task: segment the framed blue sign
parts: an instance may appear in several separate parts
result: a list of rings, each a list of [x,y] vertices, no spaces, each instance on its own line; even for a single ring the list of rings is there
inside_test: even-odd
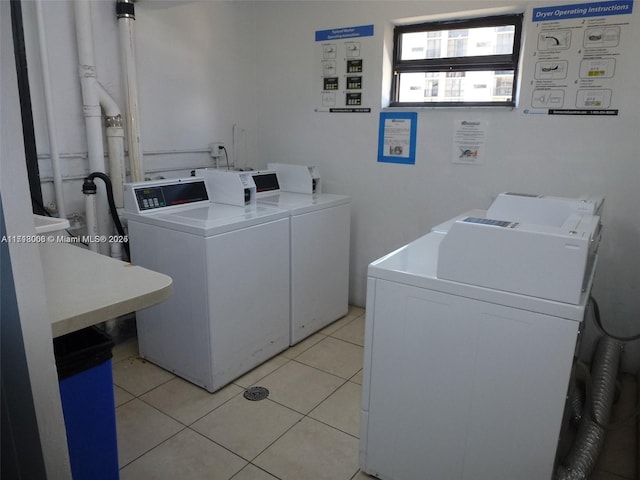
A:
[[[378,162],[406,164],[415,164],[416,137],[417,125],[417,112],[380,112],[378,150]]]

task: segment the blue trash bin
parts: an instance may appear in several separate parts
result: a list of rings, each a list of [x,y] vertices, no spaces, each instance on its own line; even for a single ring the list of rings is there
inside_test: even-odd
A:
[[[114,480],[119,478],[114,397],[111,360],[113,343],[110,337],[93,326],[54,339],[54,348],[72,474],[73,480]]]

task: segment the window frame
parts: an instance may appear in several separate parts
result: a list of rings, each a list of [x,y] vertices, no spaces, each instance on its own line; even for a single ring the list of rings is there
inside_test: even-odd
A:
[[[515,107],[518,86],[519,65],[522,43],[523,13],[512,14],[456,20],[437,21],[417,24],[396,25],[394,29],[393,42],[393,57],[390,107],[475,107],[482,106]],[[475,101],[471,102],[457,101],[399,102],[400,87],[399,89],[400,73],[458,72],[487,71],[514,71],[511,99],[504,101]],[[402,51],[402,35],[406,33],[429,32],[445,30],[511,26],[515,26],[512,53],[461,57],[449,57],[432,59],[400,60]]]

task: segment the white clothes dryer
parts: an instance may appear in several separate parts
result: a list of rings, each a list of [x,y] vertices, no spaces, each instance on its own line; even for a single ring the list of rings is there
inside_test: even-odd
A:
[[[586,244],[596,242],[598,217],[584,216],[584,232],[573,223],[567,233],[558,228],[492,220],[474,210],[474,216],[464,215],[368,265],[360,452],[360,466],[364,472],[386,480],[409,480],[419,478],[474,480],[551,480],[573,360],[595,272],[596,250],[574,265],[580,278],[566,287],[577,293],[577,302],[559,300],[566,292],[552,292],[551,296],[531,295],[527,272],[543,284],[548,278],[534,269],[536,263],[542,263],[540,270],[550,277],[570,263],[556,262],[553,253],[572,259],[581,233]],[[502,289],[453,278],[441,278],[453,268],[472,273],[478,266],[491,286],[506,264],[525,271]],[[519,251],[520,264],[490,257],[488,249],[506,253],[508,246]],[[498,241],[482,242],[484,233],[496,234]],[[519,244],[500,242],[502,238],[519,238]],[[457,256],[444,247],[460,245]],[[455,236],[464,235],[459,243]]]
[[[349,196],[323,193],[310,194],[286,192],[280,190],[277,176],[274,171],[259,171],[254,173],[258,204],[286,210],[290,214],[291,311],[290,334],[290,345],[295,344],[346,314],[348,310],[350,242],[350,221],[351,201]]]
[[[193,178],[125,184],[125,214],[128,224],[132,263],[172,276],[174,293],[165,303],[136,312],[140,355],[158,365],[211,392],[215,391],[256,366],[287,348],[289,343],[289,220],[287,211],[265,206],[242,207],[211,203],[204,179]]]

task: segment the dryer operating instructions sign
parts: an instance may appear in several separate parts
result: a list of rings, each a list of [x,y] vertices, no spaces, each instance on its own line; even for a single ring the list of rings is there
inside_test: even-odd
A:
[[[363,93],[371,66],[366,64],[365,54],[368,48],[368,42],[373,35],[374,25],[364,25],[360,26],[347,27],[315,31],[316,51],[316,85],[317,105],[316,112],[346,113],[367,113],[371,111],[369,100],[365,97]]]
[[[625,66],[625,52],[630,46],[630,15],[633,10],[633,0],[615,0],[533,8],[529,27],[528,44],[525,61],[521,99],[524,114],[573,115],[613,116],[618,115],[622,101],[618,86]]]

